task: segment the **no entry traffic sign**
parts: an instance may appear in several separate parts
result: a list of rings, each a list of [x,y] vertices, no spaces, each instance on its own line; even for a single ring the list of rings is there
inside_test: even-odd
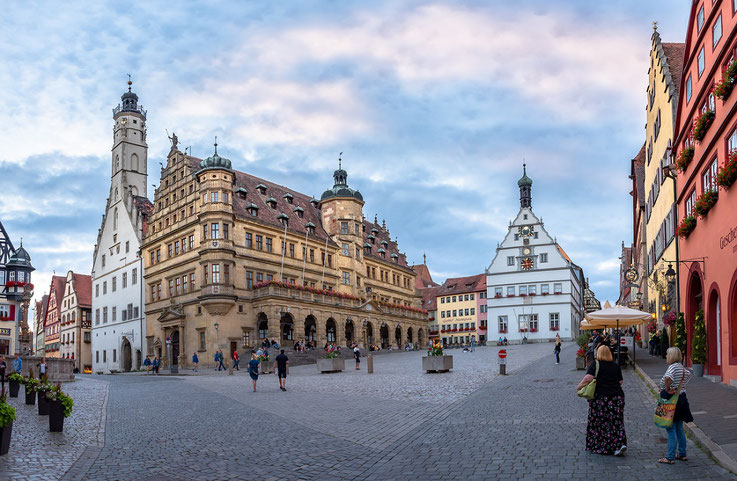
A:
[[[504,359],[507,357],[507,353],[506,349],[503,349],[498,352],[498,355],[500,359]]]

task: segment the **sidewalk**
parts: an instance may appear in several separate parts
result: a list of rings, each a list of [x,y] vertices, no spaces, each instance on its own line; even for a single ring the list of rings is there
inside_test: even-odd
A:
[[[687,395],[694,418],[694,422],[686,425],[687,430],[693,439],[712,455],[719,464],[737,474],[737,389],[725,385],[719,382],[713,382],[707,378],[692,377],[687,387]],[[660,357],[651,357],[644,352],[642,356],[637,357],[637,370],[651,387],[657,391],[660,380],[667,367],[665,360]]]

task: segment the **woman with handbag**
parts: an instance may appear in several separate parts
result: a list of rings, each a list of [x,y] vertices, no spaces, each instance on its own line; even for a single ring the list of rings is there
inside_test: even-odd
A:
[[[682,353],[678,347],[670,347],[666,352],[666,359],[669,366],[660,382],[660,397],[665,400],[672,400],[673,395],[677,397],[672,417],[672,424],[666,428],[668,442],[666,456],[658,460],[659,463],[674,464],[674,459],[687,461],[686,450],[686,439],[682,423],[694,421],[686,395],[685,387],[692,376],[692,372],[684,367],[682,363]]]
[[[601,345],[596,349],[596,361],[591,363],[584,377],[577,388],[580,392],[594,382],[594,396],[579,394],[589,399],[589,408],[586,438],[586,450],[599,454],[613,454],[617,456],[623,456],[627,449],[627,442],[624,424],[624,416],[625,396],[621,387],[623,380],[620,366],[614,362],[609,346]]]

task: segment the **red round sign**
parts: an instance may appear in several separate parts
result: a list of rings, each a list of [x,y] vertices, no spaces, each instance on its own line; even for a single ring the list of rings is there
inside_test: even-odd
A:
[[[507,357],[507,351],[504,349],[503,349],[498,352],[499,359],[503,359]]]

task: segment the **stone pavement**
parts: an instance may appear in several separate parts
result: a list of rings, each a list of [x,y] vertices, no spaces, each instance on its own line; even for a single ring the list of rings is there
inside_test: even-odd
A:
[[[694,422],[689,425],[691,432],[702,444],[721,464],[734,472],[737,472],[737,389],[720,382],[715,382],[707,377],[698,378],[693,376],[687,388],[687,395],[694,417]],[[660,357],[651,357],[645,354],[638,361],[638,365],[644,374],[657,386],[667,368],[665,360]]]
[[[55,477],[22,477],[13,471],[9,479],[117,480],[248,480],[271,481],[275,480],[512,479],[735,479],[690,443],[688,462],[670,466],[655,464],[665,449],[664,432],[652,424],[653,397],[632,370],[625,373],[626,411],[629,451],[626,458],[591,455],[584,450],[587,404],[575,396],[575,386],[584,373],[573,369],[576,346],[565,346],[561,365],[554,365],[551,345],[512,346],[508,377],[495,376],[497,348],[479,348],[473,355],[454,351],[455,367],[449,374],[420,374],[420,352],[376,357],[376,373],[350,371],[320,376],[313,365],[291,369],[287,392],[279,391],[275,375],[261,376],[257,393],[252,392],[247,374],[174,377],[134,375],[103,376],[109,383],[104,447],[81,446],[71,470],[53,463],[40,467],[41,457],[25,465],[42,473],[52,467]],[[106,385],[89,379],[86,385]]]

